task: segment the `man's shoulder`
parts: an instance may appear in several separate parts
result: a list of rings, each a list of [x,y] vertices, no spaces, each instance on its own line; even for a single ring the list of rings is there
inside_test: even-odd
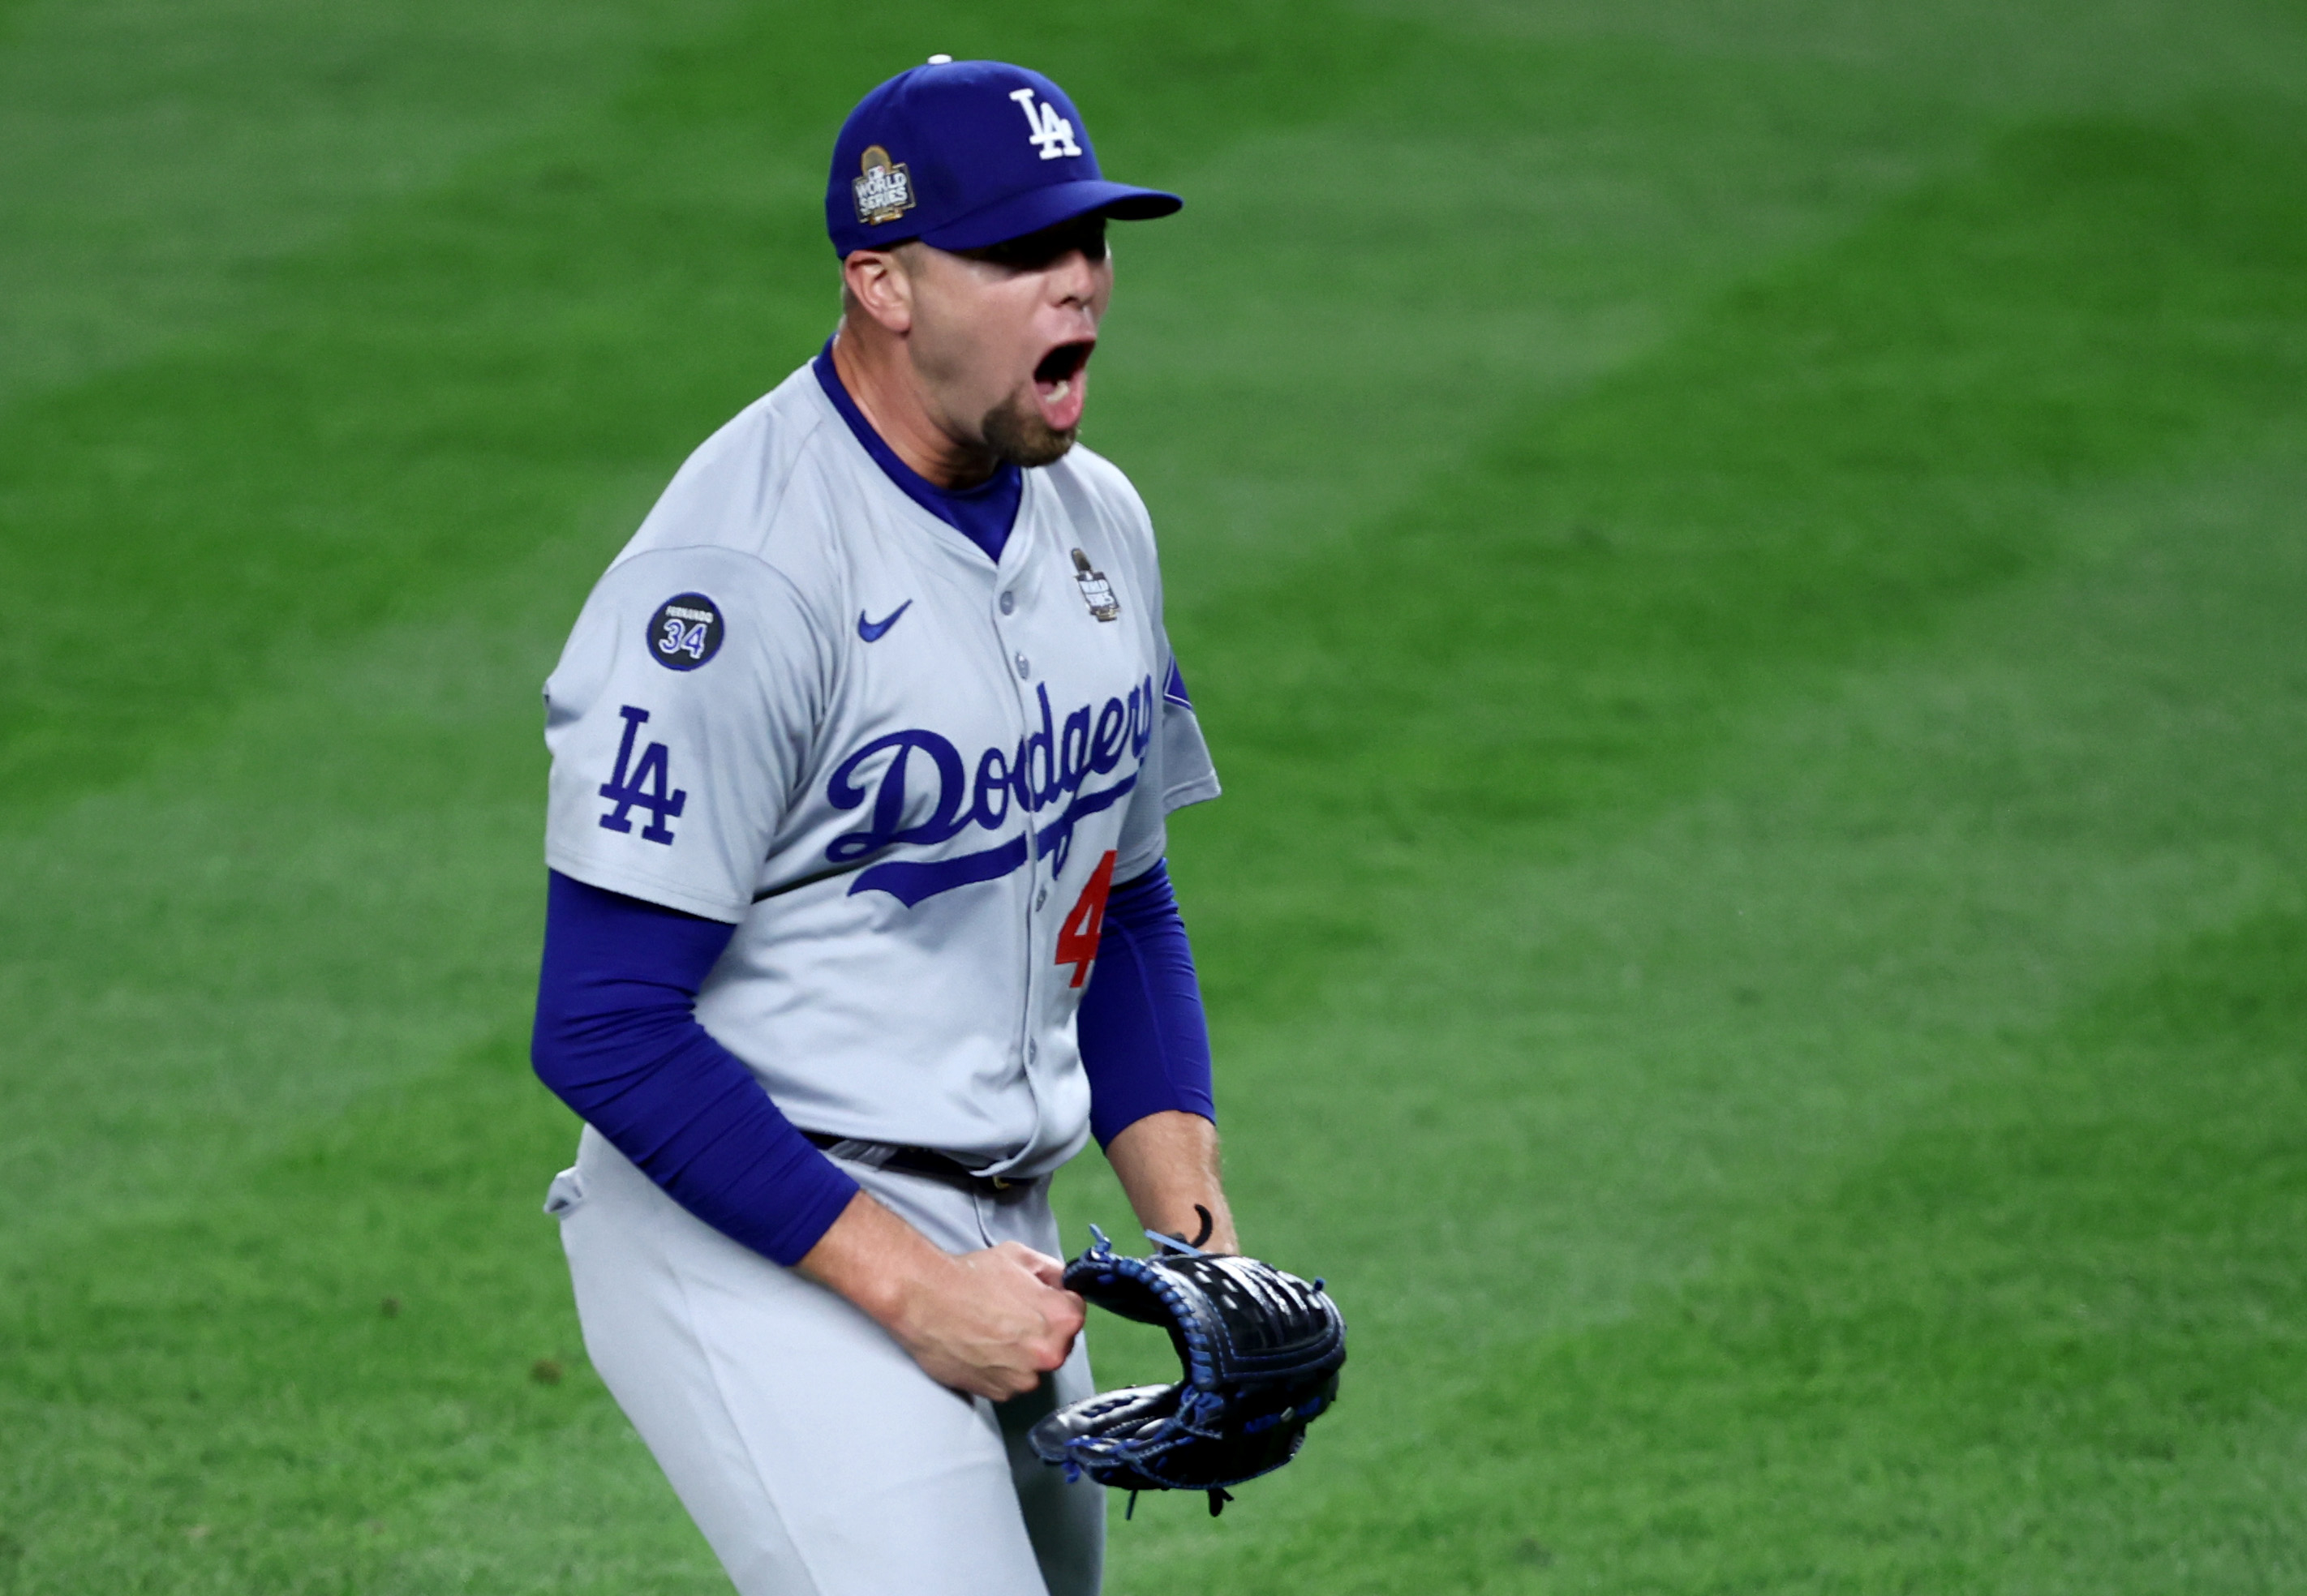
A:
[[[1154,531],[1149,512],[1133,484],[1119,466],[1084,445],[1077,444],[1058,461],[1038,469],[1073,516],[1093,516],[1134,551],[1150,559],[1154,553]]]
[[[1076,444],[1057,461],[1043,468],[1054,482],[1073,484],[1104,506],[1123,510],[1135,516],[1145,517],[1146,513],[1142,499],[1122,468],[1085,445]]]
[[[614,564],[661,550],[714,547],[768,559],[800,553],[824,527],[823,465],[841,422],[820,389],[810,364],[804,363],[773,389],[742,410],[690,454]]]

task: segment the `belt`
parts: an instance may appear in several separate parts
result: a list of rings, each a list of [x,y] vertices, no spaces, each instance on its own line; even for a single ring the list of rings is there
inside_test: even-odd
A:
[[[804,1137],[818,1148],[837,1156],[876,1168],[898,1171],[934,1179],[979,1196],[1010,1201],[1034,1189],[1042,1178],[982,1174],[943,1153],[925,1148],[894,1145],[803,1131]]]

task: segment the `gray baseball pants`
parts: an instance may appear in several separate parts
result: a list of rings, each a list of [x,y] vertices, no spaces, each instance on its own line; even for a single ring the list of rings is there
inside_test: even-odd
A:
[[[1104,1526],[1102,1487],[1068,1483],[1026,1447],[1025,1432],[1042,1414],[1093,1391],[1084,1342],[1038,1391],[998,1405],[937,1385],[883,1329],[838,1295],[730,1239],[685,1211],[588,1126],[575,1166],[554,1180],[546,1210],[559,1216],[587,1354],[743,1596],[1093,1596],[1100,1585]],[[843,1163],[862,1185],[945,1250],[958,1254],[1009,1240],[1061,1257],[1045,1182],[1021,1197],[982,1198],[931,1178]]]

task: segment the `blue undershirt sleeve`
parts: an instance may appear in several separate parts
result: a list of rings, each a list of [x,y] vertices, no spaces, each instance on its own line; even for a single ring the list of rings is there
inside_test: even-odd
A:
[[[1158,1112],[1178,1109],[1215,1121],[1208,1030],[1188,936],[1164,861],[1111,892],[1107,901],[1097,956],[1077,1013],[1077,1038],[1092,1093],[1092,1130],[1102,1148],[1135,1121]]]
[[[789,1267],[809,1251],[847,1205],[858,1187],[785,1118],[750,1070],[698,1023],[693,1006],[705,978],[733,935],[733,926],[600,889],[553,871],[532,1052],[535,1071],[550,1088],[686,1209],[734,1239]]]

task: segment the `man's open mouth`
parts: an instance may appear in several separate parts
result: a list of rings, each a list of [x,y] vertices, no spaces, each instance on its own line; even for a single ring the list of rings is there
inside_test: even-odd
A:
[[[1058,431],[1068,431],[1079,424],[1085,385],[1085,367],[1094,346],[1094,339],[1064,343],[1051,350],[1035,367],[1033,374],[1035,390],[1044,422]]]

